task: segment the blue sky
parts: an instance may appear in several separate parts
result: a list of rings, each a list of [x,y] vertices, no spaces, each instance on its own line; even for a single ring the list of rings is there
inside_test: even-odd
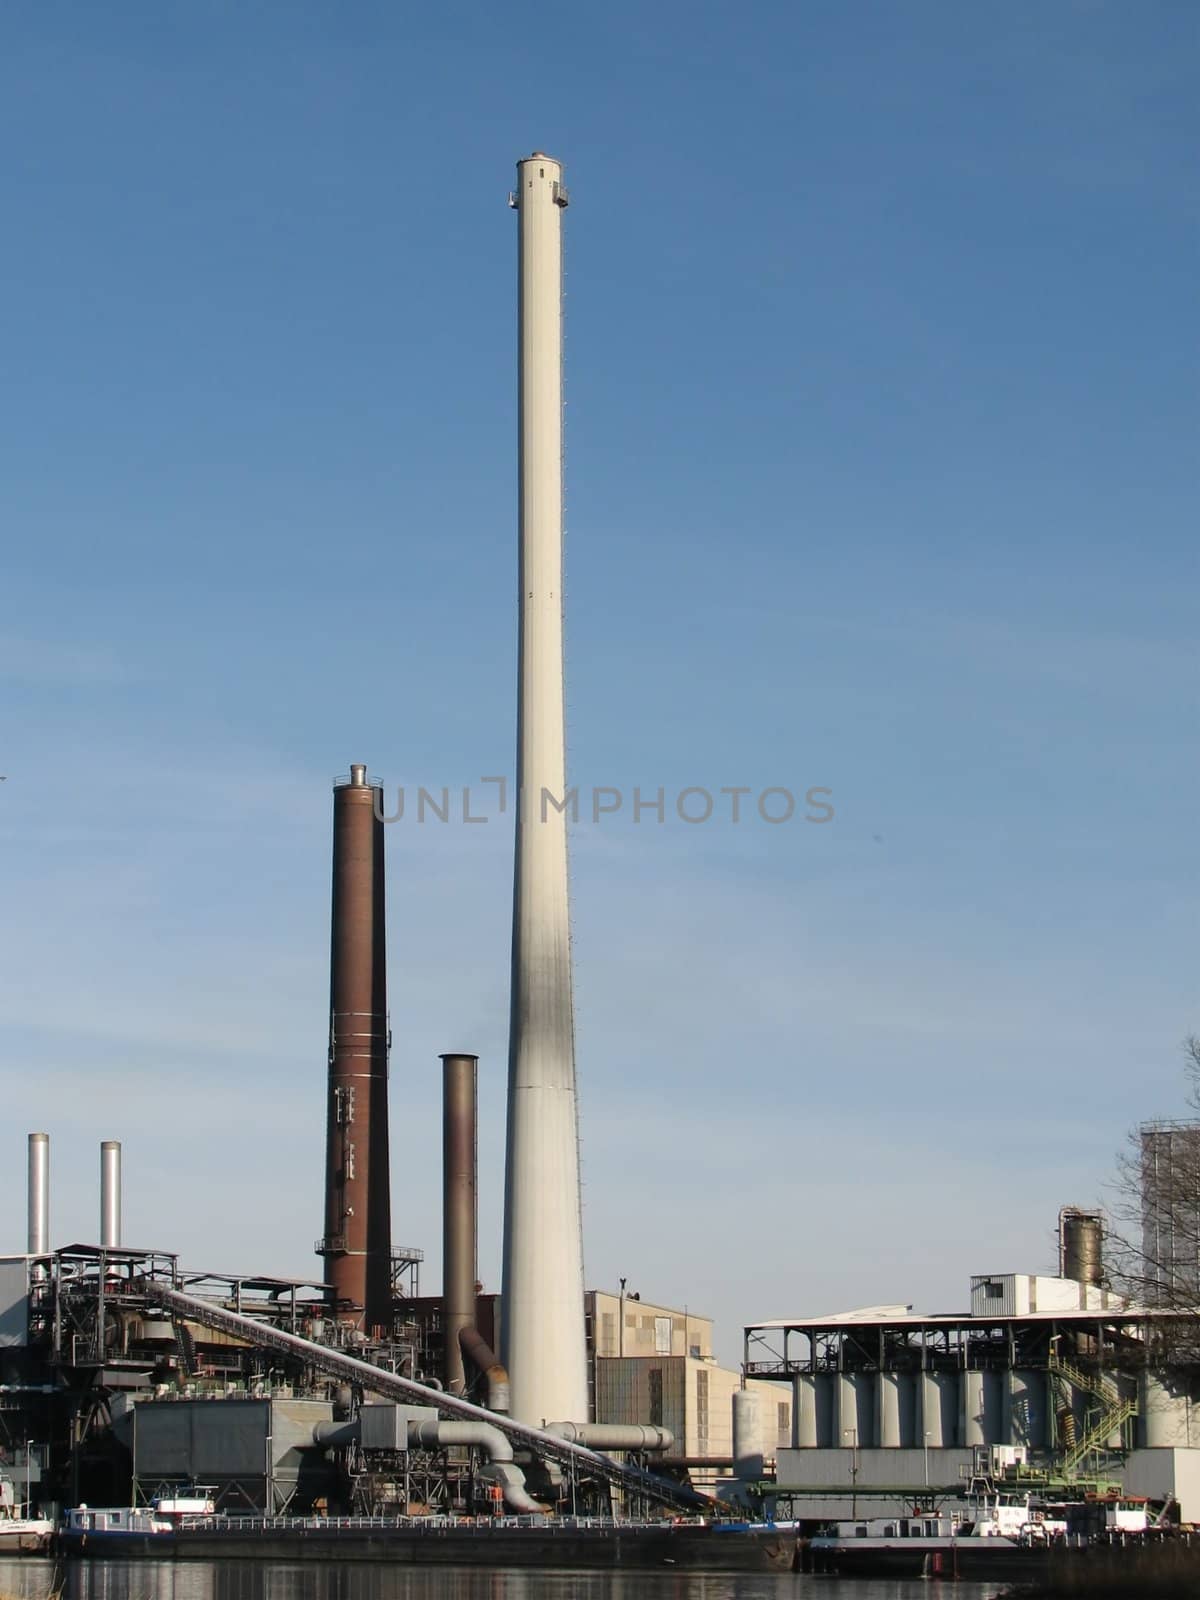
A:
[[[307,1274],[320,1225],[331,774],[363,759],[389,783],[459,786],[514,766],[514,222],[504,203],[517,156],[543,147],[566,164],[569,744],[580,784],[830,787],[837,815],[829,826],[616,821],[575,830],[573,893],[589,1279],[716,1314],[729,1355],[744,1321],[882,1300],[961,1306],[970,1272],[1048,1267],[1058,1205],[1095,1200],[1130,1123],[1181,1108],[1180,1037],[1200,1024],[1195,992],[1197,13],[1188,3],[609,7],[125,4],[9,7],[0,23],[0,166],[4,199],[0,654],[0,844],[3,850],[0,1208],[22,1247],[25,1131],[53,1133],[56,1244],[95,1234],[97,1141],[125,1139],[128,1239],[179,1250],[191,1264]],[[484,1278],[498,1283],[511,836],[493,824],[389,828],[395,1237],[426,1247],[437,1286],[437,1052],[473,1048],[483,1057]]]

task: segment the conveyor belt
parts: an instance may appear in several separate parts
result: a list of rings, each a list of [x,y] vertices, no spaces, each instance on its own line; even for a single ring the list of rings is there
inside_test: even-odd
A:
[[[147,1279],[140,1286],[146,1297],[181,1316],[259,1347],[299,1358],[330,1376],[347,1380],[394,1401],[432,1406],[448,1417],[484,1422],[500,1430],[516,1446],[529,1449],[540,1458],[553,1461],[675,1509],[693,1510],[710,1502],[689,1488],[636,1468],[621,1465],[601,1453],[550,1434],[447,1393],[397,1375],[325,1345],[301,1337]]]

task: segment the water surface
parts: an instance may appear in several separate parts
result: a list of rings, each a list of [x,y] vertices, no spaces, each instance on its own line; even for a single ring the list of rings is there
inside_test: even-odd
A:
[[[197,1562],[91,1560],[62,1563],[27,1559],[0,1562],[0,1597],[9,1600],[43,1600],[62,1584],[63,1600],[938,1600],[994,1600],[1002,1585],[922,1580],[857,1580],[783,1574],[707,1574],[691,1572],[584,1572],[549,1569],[487,1571],[477,1568],[394,1566],[371,1563],[279,1563],[237,1560]]]

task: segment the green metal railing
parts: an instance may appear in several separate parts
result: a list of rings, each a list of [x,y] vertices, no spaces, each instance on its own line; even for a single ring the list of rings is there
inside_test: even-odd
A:
[[[1126,1426],[1138,1413],[1137,1401],[1122,1395],[1114,1381],[1102,1372],[1088,1372],[1065,1361],[1053,1351],[1049,1363],[1050,1374],[1066,1405],[1071,1403],[1071,1389],[1091,1397],[1097,1404],[1096,1413],[1089,1421],[1081,1437],[1066,1441],[1062,1456],[1062,1471],[1070,1479],[1088,1457],[1107,1451],[1109,1440],[1115,1435],[1124,1439]]]

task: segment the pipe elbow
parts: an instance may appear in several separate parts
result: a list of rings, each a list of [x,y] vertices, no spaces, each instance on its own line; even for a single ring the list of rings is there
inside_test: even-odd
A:
[[[500,1430],[487,1423],[459,1422],[436,1419],[425,1421],[414,1421],[409,1424],[410,1440],[426,1448],[456,1446],[477,1446],[485,1451],[493,1463],[512,1463],[513,1450],[510,1442]]]
[[[485,1377],[488,1390],[489,1409],[505,1415],[510,1411],[510,1384],[508,1371],[474,1325],[467,1325],[459,1330],[459,1343],[462,1351]]]
[[[427,1448],[462,1446],[475,1446],[483,1450],[489,1458],[488,1476],[501,1486],[506,1504],[517,1514],[546,1515],[548,1510],[531,1497],[525,1486],[524,1474],[514,1461],[511,1443],[499,1429],[490,1424],[481,1422],[453,1422],[440,1419],[409,1422],[409,1444]]]

